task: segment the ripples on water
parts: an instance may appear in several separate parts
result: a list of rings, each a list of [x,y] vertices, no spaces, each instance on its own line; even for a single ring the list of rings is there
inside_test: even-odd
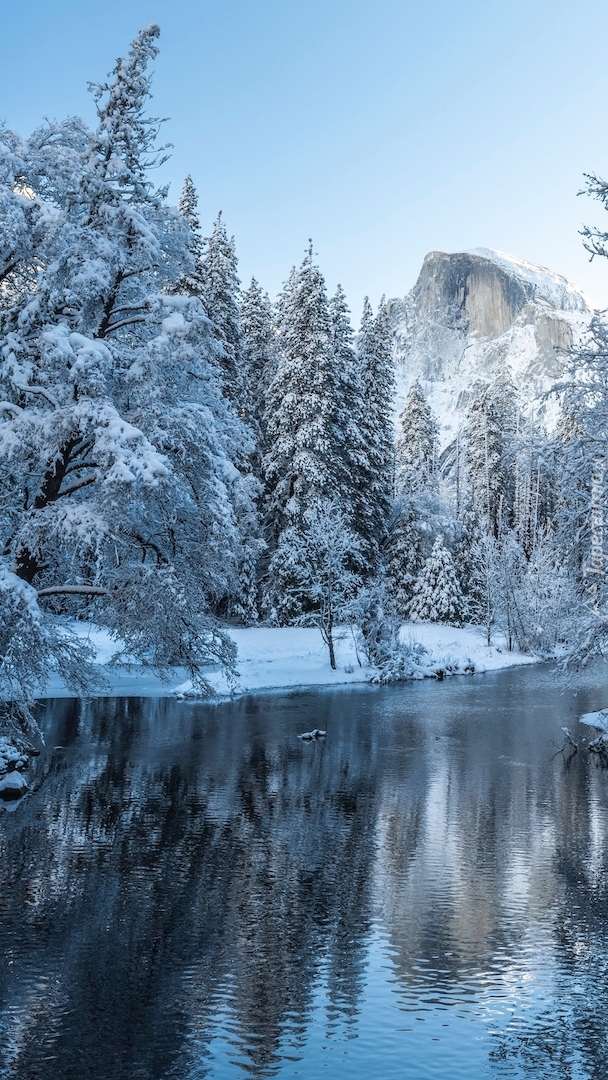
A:
[[[10,1080],[192,1080],[279,1076],[474,1080],[478,1077],[605,1080],[608,1075],[607,808],[608,775],[582,750],[569,763],[554,747],[577,713],[607,705],[599,678],[563,695],[546,668],[534,668],[445,683],[247,699],[217,707],[137,700],[50,703],[42,715],[49,747],[32,767],[33,791],[13,814],[0,814],[0,1077]],[[327,740],[305,745],[294,736],[317,725],[327,729]]]

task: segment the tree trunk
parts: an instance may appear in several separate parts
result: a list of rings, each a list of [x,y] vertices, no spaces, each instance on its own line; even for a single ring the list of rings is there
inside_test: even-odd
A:
[[[328,633],[328,644],[330,660],[330,663],[332,670],[336,670],[336,665],[333,638],[331,628]]]
[[[335,656],[333,638],[333,613],[330,608],[329,617],[327,623],[327,641],[330,659],[330,665],[332,670],[336,670]]]

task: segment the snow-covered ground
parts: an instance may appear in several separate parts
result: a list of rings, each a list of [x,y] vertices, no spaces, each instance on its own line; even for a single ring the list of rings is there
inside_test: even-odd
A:
[[[208,670],[207,677],[217,696],[224,697],[230,693],[243,694],[285,688],[324,686],[369,682],[376,674],[375,669],[359,664],[352,634],[347,627],[336,635],[337,671],[331,671],[326,647],[316,629],[298,628],[263,628],[230,629],[238,650],[237,668],[239,674],[234,686],[230,686],[221,670]],[[512,666],[534,663],[537,658],[496,646],[486,647],[484,632],[475,627],[459,629],[444,625],[407,623],[401,633],[405,642],[422,644],[428,651],[421,674],[432,675],[440,669],[448,674],[491,671]],[[97,660],[107,675],[108,687],[98,696],[163,696],[190,693],[191,686],[182,669],[175,669],[173,678],[167,683],[145,670],[108,670],[107,665],[117,646],[103,629],[81,624],[78,632],[92,641],[97,650]],[[54,676],[41,696],[48,697],[72,696]]]
[[[587,713],[580,716],[579,721],[581,724],[595,728],[599,731],[606,733],[608,733],[608,710],[604,709],[597,712]]]

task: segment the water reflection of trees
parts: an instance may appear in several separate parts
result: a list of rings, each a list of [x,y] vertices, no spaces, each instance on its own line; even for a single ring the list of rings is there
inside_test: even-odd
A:
[[[373,754],[363,731],[359,757],[337,739],[309,747],[258,722],[254,736],[247,703],[232,709],[228,725],[221,711],[207,715],[202,730],[198,711],[183,707],[176,721],[173,703],[105,702],[91,705],[80,718],[79,737],[73,704],[56,705],[52,739],[70,749],[56,756],[39,794],[5,831],[2,867],[1,933],[16,962],[0,974],[0,994],[18,1026],[5,1014],[3,1037],[13,1061],[4,1074],[12,1080],[50,1075],[59,1078],[204,1076],[209,1068],[209,1042],[221,1016],[236,1059],[255,1075],[270,1075],[283,1052],[299,1052],[318,983],[324,982],[332,1009],[328,1024],[354,1018],[361,989],[364,938],[368,930],[375,819]]]
[[[491,1062],[497,1075],[574,1076],[573,1054],[583,1075],[596,1078],[608,1072],[602,1027],[608,971],[602,915],[607,851],[605,776],[589,766],[582,752],[567,771],[550,744],[567,702],[544,687],[526,702],[529,726],[510,721],[518,707],[504,678],[489,714],[485,696],[463,681],[443,699],[429,686],[402,692],[247,701],[209,711],[169,702],[99,702],[89,707],[59,702],[52,708],[49,743],[68,747],[36,762],[42,788],[13,815],[0,818],[0,939],[11,962],[0,968],[0,1024],[9,1055],[1,1075],[9,1080],[160,1078],[201,1079],[218,1069],[218,1039],[241,1069],[258,1076],[272,1076],[289,1057],[303,1054],[314,1009],[321,998],[327,1003],[327,1033],[357,1028],[372,916],[386,931],[400,1005],[452,1005],[532,974],[545,948],[564,1004],[543,1010],[542,1003],[494,1041]],[[328,725],[328,742],[302,745],[296,731]]]

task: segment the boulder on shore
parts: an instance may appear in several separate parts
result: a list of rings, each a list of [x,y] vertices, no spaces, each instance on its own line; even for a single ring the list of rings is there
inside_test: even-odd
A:
[[[0,798],[4,801],[10,801],[21,798],[28,789],[28,783],[22,774],[16,770],[12,770],[0,779]]]

